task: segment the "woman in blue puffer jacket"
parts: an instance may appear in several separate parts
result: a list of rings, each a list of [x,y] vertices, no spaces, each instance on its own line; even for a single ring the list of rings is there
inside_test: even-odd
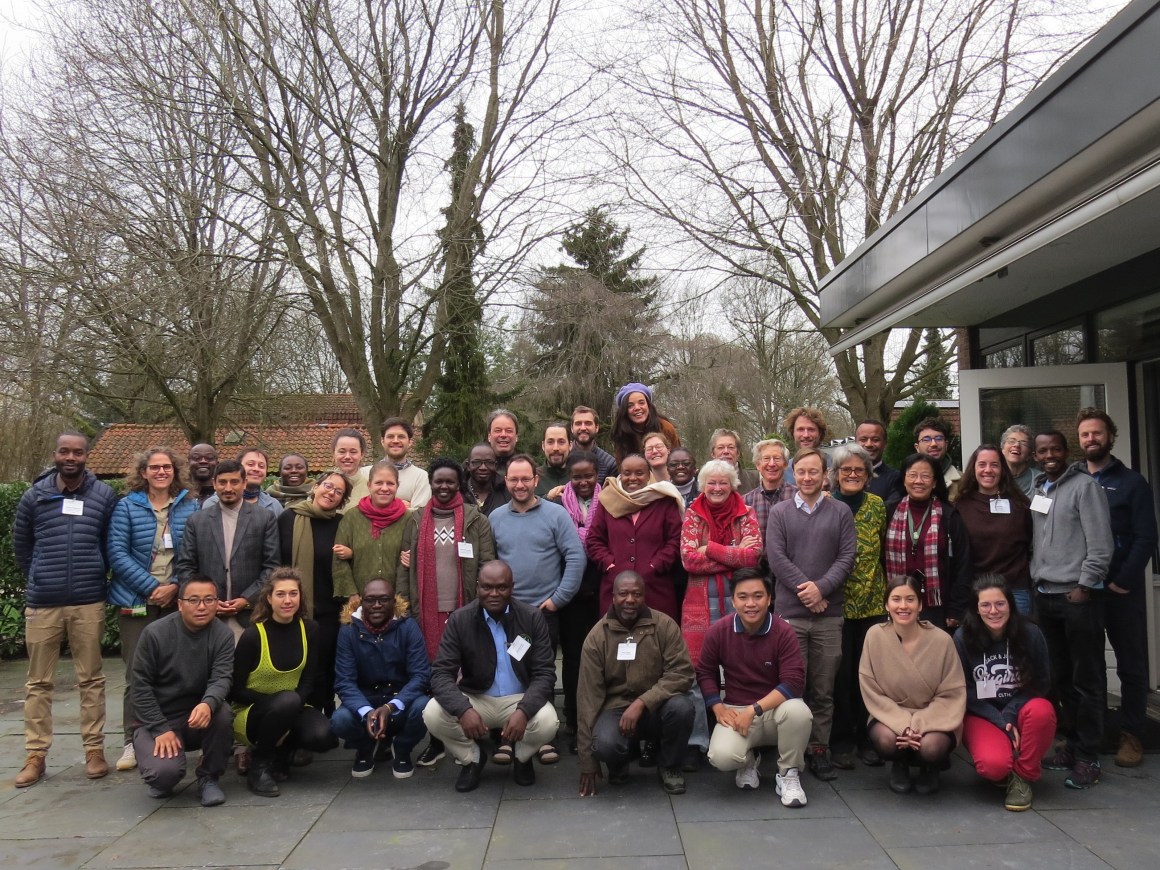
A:
[[[182,485],[182,464],[172,449],[156,446],[138,456],[135,471],[128,480],[129,494],[115,505],[109,525],[107,551],[113,577],[108,602],[120,608],[119,621],[122,659],[126,668],[126,686],[124,694],[124,751],[116,766],[118,770],[130,770],[136,767],[132,741],[133,714],[129,681],[137,642],[146,625],[175,610],[178,586],[175,580],[173,563],[187,519],[197,510],[197,502]]]

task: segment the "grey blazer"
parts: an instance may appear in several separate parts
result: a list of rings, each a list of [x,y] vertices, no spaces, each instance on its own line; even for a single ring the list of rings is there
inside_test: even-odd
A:
[[[242,503],[228,564],[231,581],[231,597],[244,597],[253,605],[256,601],[261,584],[280,563],[280,544],[276,517],[272,512],[252,504]],[[188,519],[175,564],[175,573],[180,583],[194,576],[204,576],[214,581],[220,598],[227,598],[227,566],[220,504],[213,504],[200,509]]]

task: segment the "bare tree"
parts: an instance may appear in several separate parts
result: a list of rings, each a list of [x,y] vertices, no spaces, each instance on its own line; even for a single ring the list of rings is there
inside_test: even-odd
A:
[[[634,25],[649,35],[636,41],[644,50],[628,83],[633,96],[616,100],[623,134],[617,153],[628,193],[637,204],[685,236],[708,264],[729,274],[768,280],[789,296],[814,328],[820,328],[818,285],[828,272],[1067,55],[1080,41],[1075,33],[1054,32],[1091,19],[1061,15],[1057,4],[1042,18],[1034,0],[963,0],[934,4],[905,0],[794,0],[737,4],[721,0],[663,0],[642,5]],[[904,337],[891,370],[886,333],[836,357],[836,372],[853,417],[886,416],[896,400],[909,394],[922,331],[916,329]],[[826,328],[821,334],[832,343],[842,332]]]
[[[427,399],[440,372],[448,316],[446,286],[458,286],[473,271],[482,296],[504,278],[538,237],[530,207],[542,199],[544,153],[567,102],[584,84],[552,79],[554,36],[561,0],[506,5],[502,0],[387,0],[370,4],[348,0],[177,0],[150,7],[159,25],[169,28],[172,47],[200,63],[200,79],[209,99],[223,103],[245,142],[239,156],[277,233],[282,256],[290,263],[371,430],[392,414],[413,415]],[[456,101],[466,103],[477,137],[461,168],[457,194],[440,221],[435,180],[445,171],[435,133],[451,129]],[[468,237],[483,228],[481,244],[445,245],[443,240]]]

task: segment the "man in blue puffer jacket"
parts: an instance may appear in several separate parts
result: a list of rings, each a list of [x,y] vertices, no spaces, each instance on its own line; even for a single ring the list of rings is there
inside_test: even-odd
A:
[[[54,469],[40,476],[18,502],[13,530],[13,546],[18,565],[26,578],[26,645],[29,661],[25,707],[26,761],[15,781],[17,788],[32,785],[44,776],[46,756],[52,742],[53,679],[62,640],[67,637],[75,668],[81,702],[80,723],[86,756],[85,773],[91,779],[103,777],[109,770],[104,756],[105,678],[102,671],[101,650],[107,582],[105,537],[116,496],[111,488],[85,469],[89,445],[87,437],[68,431],[58,437],[54,454]]]

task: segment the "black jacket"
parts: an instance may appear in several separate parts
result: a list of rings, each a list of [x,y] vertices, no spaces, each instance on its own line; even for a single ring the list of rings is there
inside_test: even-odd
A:
[[[471,707],[467,695],[484,695],[494,682],[497,663],[497,650],[491,632],[484,619],[483,607],[478,599],[453,612],[448,620],[432,669],[431,682],[432,695],[444,710],[458,718]],[[555,657],[546,622],[539,609],[512,598],[508,609],[500,618],[509,644],[518,636],[524,636],[532,644],[520,661],[510,662],[517,677],[526,688],[518,707],[530,721],[551,698],[556,680]]]

